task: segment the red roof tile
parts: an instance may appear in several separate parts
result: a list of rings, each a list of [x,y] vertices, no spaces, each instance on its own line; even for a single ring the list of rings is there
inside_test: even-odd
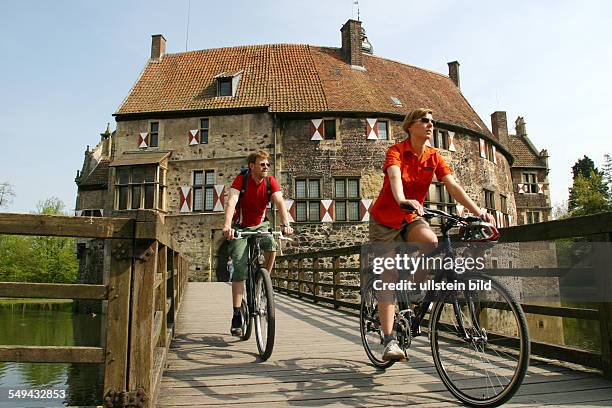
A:
[[[341,59],[340,49],[299,45],[277,44],[223,48],[164,55],[160,61],[150,60],[128,96],[115,114],[120,115],[135,113],[235,108],[266,107],[272,112],[320,112],[331,111],[405,113],[416,107],[428,107],[434,110],[436,118],[490,135],[487,128],[452,81],[447,76],[379,57],[364,55],[364,70],[354,69]],[[216,97],[216,86],[214,77],[220,74],[243,71],[235,97]],[[401,107],[395,105],[390,98],[397,97],[402,103]]]

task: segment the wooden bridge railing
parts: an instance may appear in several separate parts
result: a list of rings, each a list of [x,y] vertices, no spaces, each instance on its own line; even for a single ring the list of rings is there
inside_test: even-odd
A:
[[[279,256],[272,276],[274,287],[277,291],[313,301],[354,310],[359,310],[359,270],[361,246],[357,245],[344,248]],[[531,342],[533,354],[601,369],[606,377],[612,377],[612,302],[596,302],[596,308],[581,308],[527,304],[522,304],[525,313],[537,315],[572,318],[582,321],[598,321],[601,340],[601,352],[593,351],[535,340]],[[557,239],[580,237],[587,237],[596,242],[610,242],[612,234],[612,212],[501,229],[501,242],[512,242],[549,241]],[[562,277],[568,272],[567,268],[515,268],[511,269],[493,269],[485,271],[492,276],[517,277]],[[600,273],[604,280],[603,284],[612,297],[612,270],[609,274]],[[595,261],[599,270],[609,269],[609,265],[601,265],[605,261],[603,257]]]
[[[105,301],[105,319],[102,343],[99,347],[0,345],[0,361],[25,362],[88,363],[104,364],[103,404],[108,407],[122,407],[129,405],[147,407],[155,405],[168,348],[172,337],[187,280],[188,267],[176,243],[169,234],[161,217],[153,211],[140,210],[132,214],[134,218],[102,218],[9,214],[0,214],[0,234],[74,237],[100,239],[104,240],[104,285],[0,282],[0,297],[94,299]]]

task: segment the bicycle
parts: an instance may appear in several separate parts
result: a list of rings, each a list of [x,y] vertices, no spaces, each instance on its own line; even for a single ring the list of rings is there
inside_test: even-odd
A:
[[[453,282],[463,283],[467,289],[437,290],[427,290],[422,300],[412,310],[406,292],[398,293],[394,323],[394,327],[400,347],[406,352],[415,337],[421,335],[421,327],[427,326],[432,355],[437,372],[447,389],[464,404],[476,407],[494,407],[505,403],[517,392],[525,376],[529,363],[530,348],[528,331],[524,312],[515,297],[502,283],[479,272],[458,273],[454,268],[435,270],[434,283]],[[460,241],[467,243],[494,243],[500,235],[494,227],[485,229],[479,218],[471,216],[463,217],[432,209],[425,209],[424,219],[441,218],[442,239],[437,248],[423,258],[432,258],[442,254],[456,260],[456,253],[448,232],[455,226],[460,226]],[[370,361],[377,367],[384,369],[390,367],[395,361],[382,361],[383,335],[378,314],[378,300],[373,285],[376,276],[372,276],[363,288],[360,312],[360,329],[363,346]],[[491,282],[491,290],[470,290],[469,282]],[[429,312],[429,320],[424,319]]]
[[[245,231],[235,230],[234,239],[248,239],[248,270],[246,284],[245,299],[243,298],[241,306],[241,312],[243,325],[242,329],[243,335],[239,337],[244,341],[250,339],[253,326],[255,326],[256,342],[260,358],[265,362],[271,355],[274,347],[275,331],[275,310],[273,289],[269,271],[262,266],[264,258],[260,246],[260,241],[263,237],[277,235],[280,240],[292,240],[285,237],[281,232],[267,231]]]

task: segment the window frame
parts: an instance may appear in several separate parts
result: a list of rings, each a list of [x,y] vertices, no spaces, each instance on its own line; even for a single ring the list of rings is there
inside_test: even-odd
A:
[[[154,163],[129,166],[119,166],[115,172],[114,199],[114,210],[119,211],[131,211],[141,209],[150,209],[158,211],[165,211],[167,200],[165,196],[167,189],[167,168],[159,163]],[[142,180],[134,181],[134,169],[142,168],[143,174]],[[153,174],[153,180],[147,180],[147,167],[151,168],[155,168]],[[120,174],[123,170],[127,172],[127,182],[120,182]],[[122,190],[126,189],[125,198],[125,206],[121,205]],[[136,206],[133,201],[136,189],[138,189],[138,201]],[[153,196],[148,195],[148,191],[151,186],[153,187]],[[146,206],[149,199],[151,202],[150,207]]]
[[[192,172],[192,211],[197,213],[206,212],[212,212],[214,208],[214,196],[215,174],[215,170],[209,169],[199,169]],[[198,191],[201,190],[202,198],[202,208],[196,208],[196,191]],[[196,184],[196,174],[201,174],[201,184]],[[211,195],[211,200],[207,200],[209,191]],[[209,184],[209,175],[213,176],[211,181]]]
[[[360,222],[359,211],[359,204],[361,200],[361,194],[362,190],[360,177],[350,176],[333,177],[333,185],[334,207],[335,208],[334,215],[334,222]],[[357,182],[357,194],[354,196],[349,196],[349,182]],[[338,212],[339,204],[344,205],[344,215],[343,219],[338,218],[339,210]],[[338,195],[337,182],[343,182],[343,195]],[[357,213],[356,216],[351,218],[351,214],[350,207],[356,205],[357,209]]]
[[[495,192],[491,190],[485,189],[483,189],[484,199],[484,207],[486,208],[488,212],[492,214],[496,211],[497,211],[495,201]]]
[[[391,140],[390,123],[390,121],[385,119],[379,119],[378,121],[377,119],[378,135],[378,140]],[[380,135],[380,125],[381,123],[385,123],[386,127],[386,138],[381,138]]]
[[[321,195],[322,179],[319,177],[294,177],[294,191],[295,221],[297,223],[308,223],[321,222],[320,215],[321,214],[320,209]],[[311,196],[311,183],[315,181],[318,185],[318,197]],[[298,197],[298,183],[300,183],[304,181],[304,196]],[[316,219],[311,219],[311,209],[316,202],[316,206],[318,215],[317,215]],[[301,219],[297,209],[302,206],[304,206],[305,215],[305,219]]]
[[[447,212],[451,214],[456,214],[457,203],[451,196],[446,187],[444,183],[437,181],[439,182],[433,182],[430,184],[430,188],[425,199],[424,203],[426,207],[435,208]],[[441,196],[445,201],[433,201],[431,195],[431,190],[432,186],[436,192],[436,196]]]
[[[160,122],[158,121],[150,121],[149,124],[149,134],[148,147],[159,147]],[[153,125],[157,125],[157,129],[154,133],[153,129]],[[155,143],[153,142],[154,140],[154,134],[155,136]]]
[[[209,143],[210,123],[210,119],[211,118],[207,117],[205,118],[201,118],[200,117],[199,122],[200,144],[207,144]],[[207,121],[207,126],[203,128],[203,121]],[[204,132],[206,132],[206,136],[204,136]]]
[[[522,172],[521,175],[522,182],[523,186],[527,185],[528,189],[527,194],[537,194],[538,192],[538,182],[537,173],[535,172]]]
[[[219,77],[221,78],[217,78],[217,97],[229,97],[233,96],[233,78],[231,77]],[[222,94],[223,86],[225,84],[229,84],[229,94]]]
[[[526,211],[525,212],[525,224],[531,224],[543,222],[541,220],[541,211],[532,211],[528,210]],[[534,220],[534,215],[536,216],[537,220]]]
[[[433,138],[433,147],[437,148],[439,149],[448,150],[448,131],[444,129],[434,129]],[[440,142],[442,142],[442,143],[440,147]]]
[[[338,120],[335,118],[323,118],[323,140],[338,140],[339,131],[338,124]],[[333,121],[334,123],[334,127],[333,125],[334,133],[334,137],[332,138],[328,138],[327,135],[328,123]]]

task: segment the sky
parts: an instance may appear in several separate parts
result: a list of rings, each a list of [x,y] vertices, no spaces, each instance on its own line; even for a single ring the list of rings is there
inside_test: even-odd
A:
[[[75,175],[82,165],[85,148],[96,145],[108,122],[115,128],[113,115],[135,82],[150,55],[151,35],[161,33],[167,40],[167,52],[256,44],[291,43],[340,47],[340,28],[348,18],[357,18],[353,0],[255,1],[235,0],[230,4],[201,0],[149,1],[51,1],[0,1],[0,139],[2,150],[0,165],[0,182],[10,182],[16,194],[12,204],[1,211],[27,213],[35,210],[37,203],[50,197],[60,197],[69,212],[74,209],[76,197]],[[612,1],[515,0],[511,1],[473,0],[359,0],[360,18],[376,55],[448,75],[447,61],[460,61],[461,91],[488,127],[492,111],[507,111],[509,132],[513,134],[516,116],[524,116],[528,134],[537,149],[548,149],[551,195],[553,207],[566,199],[571,182],[571,166],[585,154],[601,167],[604,153],[612,153],[612,139],[605,130],[612,110]]]

